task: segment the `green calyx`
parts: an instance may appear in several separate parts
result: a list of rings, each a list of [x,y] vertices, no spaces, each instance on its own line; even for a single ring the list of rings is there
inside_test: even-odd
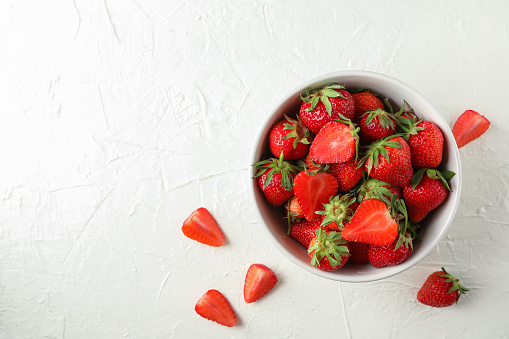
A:
[[[446,272],[446,271],[442,266],[442,271],[445,273],[435,274],[435,276],[446,278],[445,282],[452,282],[452,285],[448,292],[449,293],[451,293],[455,291],[459,291],[458,298],[457,296],[456,302],[457,302],[462,294],[464,294],[470,290],[464,287],[459,283],[459,279],[456,278],[452,275]]]
[[[293,189],[293,179],[292,172],[295,176],[303,169],[298,166],[292,164],[292,163],[283,160],[284,155],[282,151],[279,159],[272,158],[258,162],[252,165],[259,170],[257,174],[253,177],[256,178],[263,175],[267,172],[267,175],[264,180],[263,186],[264,190],[270,183],[274,175],[281,173],[282,181],[282,185],[285,190],[290,191]]]
[[[429,178],[435,179],[439,179],[448,191],[452,191],[447,181],[454,177],[455,173],[451,171],[440,171],[436,169],[420,168],[413,176],[411,182],[412,188],[415,189],[422,179],[425,173]]]
[[[303,102],[312,104],[305,111],[311,111],[315,109],[319,102],[323,103],[329,115],[333,114],[332,113],[332,106],[330,102],[329,98],[339,97],[344,99],[345,97],[337,90],[344,89],[344,86],[335,83],[324,86],[322,89],[312,91],[308,88],[305,93],[301,94],[300,98]]]
[[[395,247],[396,251],[404,242],[407,249],[409,246],[413,249],[413,245],[412,241],[417,230],[414,228],[415,224],[409,223],[409,219],[407,209],[405,203],[403,199],[398,199],[394,194],[391,199],[390,206],[391,215],[398,224],[398,232],[399,236],[398,241]]]
[[[384,202],[389,206],[393,194],[387,186],[393,186],[385,182],[369,177],[364,171],[364,178],[360,185],[355,188],[355,193],[357,197],[359,203],[365,199],[375,198]]]
[[[315,233],[318,240],[308,249],[308,253],[315,251],[311,260],[311,266],[318,267],[321,260],[326,257],[330,263],[331,267],[335,268],[341,264],[341,257],[350,256],[347,245],[347,241],[343,239],[341,233],[333,231],[329,232],[318,228]]]
[[[288,122],[284,124],[284,128],[291,131],[285,135],[282,139],[286,139],[295,138],[293,142],[293,148],[295,149],[299,142],[305,144],[310,144],[312,140],[311,133],[309,130],[302,122],[299,115],[297,115],[297,120],[292,119],[285,115],[285,118]]]
[[[330,197],[328,204],[323,204],[324,210],[314,212],[320,215],[325,215],[325,217],[322,221],[321,226],[324,226],[332,223],[336,223],[341,231],[343,227],[343,222],[349,222],[355,212],[350,208],[351,204],[355,202],[355,198],[349,195],[338,196]]]
[[[382,128],[386,129],[391,128],[396,129],[395,119],[392,115],[391,113],[387,112],[383,109],[377,108],[377,109],[365,112],[361,117],[367,116],[366,123],[366,125],[369,125],[373,120],[373,119],[377,118],[379,123]]]
[[[385,158],[386,162],[390,162],[389,155],[387,148],[401,148],[404,146],[399,142],[391,139],[401,135],[398,134],[394,134],[387,137],[378,140],[369,145],[361,146],[366,150],[363,157],[359,163],[359,167],[367,162],[367,170],[368,174],[371,172],[372,168],[378,166],[379,161],[379,157],[382,156]]]

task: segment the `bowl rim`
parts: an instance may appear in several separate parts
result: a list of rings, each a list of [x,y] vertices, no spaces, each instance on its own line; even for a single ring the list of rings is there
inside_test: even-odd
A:
[[[278,241],[267,225],[257,203],[255,190],[259,189],[254,178],[255,168],[250,165],[249,178],[249,183],[252,202],[254,203],[258,218],[273,243],[283,255],[296,265],[309,272],[321,277],[337,281],[358,283],[375,281],[387,278],[403,272],[415,265],[427,256],[445,236],[455,216],[460,202],[462,181],[462,171],[459,150],[455,142],[451,142],[452,147],[451,151],[454,155],[454,162],[456,166],[455,179],[457,183],[455,190],[455,197],[452,208],[440,232],[432,243],[428,245],[428,249],[413,254],[409,259],[398,265],[376,269],[375,274],[363,275],[341,274],[340,270],[329,272],[317,269],[304,263],[293,255],[283,244]],[[338,82],[337,78],[356,77],[379,80],[404,89],[426,104],[443,125],[450,126],[445,119],[423,95],[411,86],[391,76],[376,72],[363,70],[346,70],[327,73],[303,82],[286,93],[272,108],[260,126],[251,153],[251,165],[259,161],[259,142],[270,121],[274,119],[274,113],[280,109],[291,98],[311,87],[316,87],[318,83]],[[446,136],[447,140],[453,139],[452,132],[449,127],[446,131],[442,131]]]

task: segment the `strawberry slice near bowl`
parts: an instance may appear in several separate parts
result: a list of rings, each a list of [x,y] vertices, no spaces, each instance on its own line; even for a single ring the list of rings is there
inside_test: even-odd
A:
[[[211,213],[205,208],[201,207],[194,211],[184,222],[182,228],[184,235],[191,239],[207,245],[217,247],[222,246],[225,242],[225,237]]]
[[[244,299],[246,303],[251,303],[256,301],[267,294],[276,284],[278,281],[277,277],[273,271],[265,265],[261,264],[252,264],[249,268],[246,274],[244,286]]]
[[[236,325],[237,320],[234,312],[226,298],[219,291],[212,289],[206,292],[198,301],[195,306],[195,310],[197,314],[207,319],[228,327],[232,327]]]
[[[303,213],[307,221],[312,221],[319,218],[321,216],[315,213],[316,211],[323,210],[323,204],[326,204],[332,196],[336,195],[338,188],[338,183],[336,179],[332,174],[325,172],[321,172],[313,174],[302,171],[294,178],[294,193],[301,206]]]
[[[356,128],[351,124],[346,124],[335,120],[329,122],[325,125],[323,127],[315,137],[310,147],[309,157],[316,163],[321,164],[341,163],[350,160],[356,153],[358,142],[358,138],[357,134],[360,129]]]
[[[459,149],[464,146],[468,143],[476,139],[486,132],[490,125],[490,121],[486,118],[477,112],[472,110],[466,110],[458,119],[455,123],[452,130],[457,145]]]

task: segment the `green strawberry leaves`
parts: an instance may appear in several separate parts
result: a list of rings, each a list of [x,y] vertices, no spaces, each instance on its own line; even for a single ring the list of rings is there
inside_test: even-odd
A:
[[[451,287],[447,293],[449,293],[453,292],[457,290],[459,291],[458,297],[455,302],[457,302],[462,294],[464,294],[470,290],[464,287],[459,283],[459,279],[456,278],[450,274],[442,267],[442,271],[445,272],[440,274],[435,274],[435,276],[446,278],[445,282],[452,282],[452,286]]]
[[[454,177],[455,173],[451,171],[441,171],[434,169],[424,168],[420,168],[413,176],[411,182],[412,188],[415,189],[422,179],[425,173],[429,178],[441,180],[447,190],[452,191],[447,181]]]
[[[359,167],[367,161],[367,172],[370,173],[373,167],[377,167],[379,162],[380,155],[384,157],[387,162],[390,162],[389,154],[386,148],[388,147],[397,148],[401,148],[404,146],[399,142],[394,140],[390,140],[399,135],[395,134],[376,141],[369,145],[365,146],[360,146],[367,149],[364,156],[359,163]]]
[[[283,125],[284,129],[288,129],[291,131],[281,138],[286,139],[295,138],[293,142],[293,148],[296,149],[299,142],[305,144],[310,144],[312,140],[311,133],[309,130],[302,122],[299,115],[297,115],[297,120],[289,118],[285,113],[285,118],[288,122]]]
[[[272,179],[275,174],[281,173],[282,181],[282,185],[285,190],[290,191],[293,189],[293,177],[290,173],[297,174],[303,169],[298,166],[294,165],[289,162],[283,160],[284,155],[282,151],[279,159],[272,158],[258,162],[252,165],[259,170],[257,174],[252,178],[256,178],[263,175],[268,171],[268,173],[264,181],[264,190],[269,185]]]
[[[300,96],[301,100],[306,103],[310,103],[310,106],[305,111],[311,111],[315,109],[319,102],[322,102],[330,116],[332,113],[332,105],[329,98],[339,97],[345,99],[344,95],[339,92],[338,90],[346,88],[336,83],[333,83],[326,86],[319,90],[314,90],[312,92],[310,88],[308,88],[305,93]]]
[[[313,266],[318,267],[321,260],[326,256],[332,268],[335,268],[341,264],[341,257],[349,256],[350,255],[347,245],[346,247],[347,241],[343,239],[341,233],[333,231],[328,232],[319,228],[316,231],[317,241],[308,249],[308,253],[314,252],[310,265]]]

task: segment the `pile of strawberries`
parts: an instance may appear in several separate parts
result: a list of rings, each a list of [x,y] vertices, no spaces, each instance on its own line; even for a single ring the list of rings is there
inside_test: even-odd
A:
[[[414,240],[419,237],[420,222],[444,202],[451,188],[448,183],[455,173],[438,169],[442,162],[444,137],[437,125],[421,118],[404,102],[397,111],[387,98],[382,98],[368,89],[349,90],[335,83],[319,89],[309,89],[301,95],[302,102],[299,112],[290,112],[280,121],[273,125],[269,133],[270,156],[253,165],[257,170],[255,179],[270,204],[285,207],[288,221],[288,235],[307,248],[311,265],[326,271],[336,270],[347,264],[369,264],[378,268],[400,264],[412,254]]]

